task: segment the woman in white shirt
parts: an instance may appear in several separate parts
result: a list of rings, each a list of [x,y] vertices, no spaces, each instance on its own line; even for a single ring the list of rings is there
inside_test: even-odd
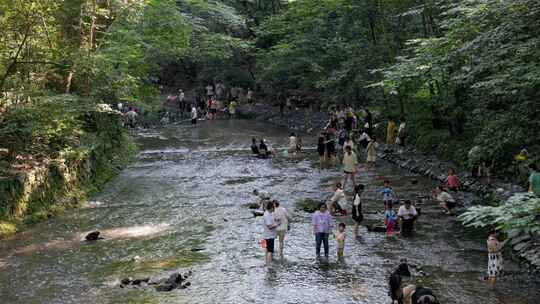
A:
[[[279,222],[279,226],[277,226],[276,230],[279,243],[279,252],[281,259],[285,255],[283,254],[284,248],[284,242],[287,232],[289,229],[289,222],[291,219],[288,212],[285,208],[280,205],[278,201],[274,200],[274,208],[273,216],[275,220]]]

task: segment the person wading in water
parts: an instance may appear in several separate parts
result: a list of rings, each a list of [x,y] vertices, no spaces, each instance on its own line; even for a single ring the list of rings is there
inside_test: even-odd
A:
[[[324,244],[324,251],[326,260],[328,260],[329,250],[329,246],[328,242],[329,234],[334,224],[332,217],[328,211],[326,204],[322,203],[319,205],[319,209],[315,212],[312,218],[313,231],[315,236],[316,242],[316,255],[319,260],[320,258],[320,253],[321,245]]]
[[[355,187],[355,193],[353,197],[352,214],[352,218],[355,222],[354,227],[354,237],[358,236],[359,225],[361,224],[364,218],[363,214],[362,209],[361,195],[365,187],[364,185],[360,184]]]
[[[274,207],[274,202],[268,202],[263,216],[264,222],[264,227],[263,238],[265,243],[266,253],[266,265],[269,266],[271,265],[273,259],[274,247],[274,242],[277,235],[277,230],[276,230],[280,223],[274,219],[273,215]]]

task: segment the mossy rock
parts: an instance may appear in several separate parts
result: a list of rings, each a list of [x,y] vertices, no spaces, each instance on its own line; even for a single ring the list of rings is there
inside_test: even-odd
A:
[[[310,198],[306,198],[296,203],[296,209],[304,211],[310,213],[314,213],[315,211],[319,209],[319,205],[324,202],[320,201],[314,200]]]
[[[0,221],[0,239],[7,237],[16,233],[16,225],[12,223]]]

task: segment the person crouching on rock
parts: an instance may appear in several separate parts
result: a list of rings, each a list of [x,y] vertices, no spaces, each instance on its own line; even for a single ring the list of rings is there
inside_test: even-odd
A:
[[[440,204],[440,205],[444,210],[447,214],[451,215],[453,214],[453,210],[456,206],[457,205],[455,199],[446,191],[442,185],[439,185],[433,192],[433,198],[437,200]]]
[[[400,234],[403,236],[409,236],[412,234],[414,227],[414,223],[418,216],[417,210],[412,204],[410,200],[406,200],[404,204],[399,208],[398,213],[398,217],[401,222],[401,230]]]
[[[342,207],[340,203],[346,197],[341,183],[337,183],[336,185],[336,189],[333,195],[329,201],[329,208],[333,216],[334,215],[346,215],[347,213],[346,209]]]

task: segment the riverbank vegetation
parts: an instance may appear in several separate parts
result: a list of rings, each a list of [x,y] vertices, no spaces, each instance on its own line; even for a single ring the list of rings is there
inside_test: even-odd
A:
[[[135,108],[145,116],[157,117],[162,108],[161,94],[162,88],[194,83],[212,75],[247,77],[252,43],[240,37],[248,35],[244,18],[229,3],[218,1],[186,1],[156,0],[110,1],[88,0],[63,1],[37,0],[27,1],[18,0],[0,2],[0,93],[0,173],[2,184],[0,207],[3,231],[13,231],[13,226],[4,221],[18,222],[30,214],[50,214],[47,207],[57,200],[57,194],[65,190],[66,183],[55,183],[57,175],[70,179],[56,172],[59,166],[49,164],[62,163],[61,167],[79,176],[81,167],[109,177],[129,158],[135,148],[121,126],[121,114],[114,111],[119,103]],[[107,178],[92,178],[92,185],[99,186]],[[71,190],[81,193],[78,182]],[[36,191],[37,185],[45,187],[47,191]],[[86,161],[92,162],[91,167],[80,165]],[[226,70],[227,75],[215,73]]]
[[[319,95],[323,104],[349,104],[380,109],[384,116],[404,117],[408,120],[410,142],[425,151],[434,152],[466,165],[469,149],[479,145],[483,159],[495,162],[495,167],[504,171],[511,167],[513,156],[526,147],[537,161],[540,144],[536,135],[540,131],[538,94],[540,82],[540,72],[537,47],[540,42],[540,3],[530,0],[506,1],[483,0],[473,1],[369,1],[327,0],[323,1],[294,1],[278,16],[267,18],[259,28],[258,45],[265,45],[258,51],[259,80],[265,84],[270,92],[281,88],[310,91]]]

